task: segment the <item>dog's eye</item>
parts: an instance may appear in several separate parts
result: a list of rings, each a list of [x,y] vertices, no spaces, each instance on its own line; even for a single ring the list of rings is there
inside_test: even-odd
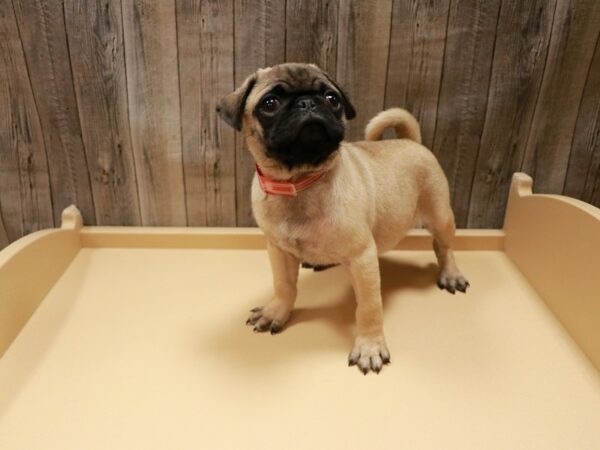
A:
[[[280,107],[280,103],[279,99],[275,96],[271,95],[262,100],[260,107],[260,108],[263,112],[270,113],[275,113]]]
[[[338,96],[335,92],[331,91],[327,91],[325,95],[325,98],[334,109],[338,109],[340,106],[340,100]]]

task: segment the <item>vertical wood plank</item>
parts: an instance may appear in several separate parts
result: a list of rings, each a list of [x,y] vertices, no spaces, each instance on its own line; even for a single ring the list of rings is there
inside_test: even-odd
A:
[[[273,0],[234,0],[235,22],[234,32],[235,58],[235,86],[239,86],[245,78],[260,67],[270,66],[284,62],[285,56],[285,2]],[[252,214],[250,196],[250,189],[254,171],[254,162],[240,135],[236,133],[236,210],[238,226],[252,226],[256,225]]]
[[[537,0],[526,2],[516,2],[506,1],[502,3],[498,25],[487,108],[472,188],[468,221],[468,227],[501,227],[503,220],[511,176],[514,172],[518,171],[532,121],[537,96],[540,90],[548,48],[555,4],[546,0]]]
[[[149,0],[122,0],[122,6],[130,127],[140,202],[142,224],[147,225],[186,225],[186,212],[181,139],[179,89],[175,7],[174,0],[156,2]]]
[[[81,211],[86,223],[94,224],[96,220],[90,183],[74,91],[65,27],[62,2],[46,0],[14,0],[13,3],[33,90],[34,97],[38,110],[46,149],[53,203],[54,219],[56,223],[60,223],[60,216],[64,208],[70,204],[76,204]]]
[[[400,106],[412,112],[420,123],[423,142],[428,147],[432,147],[444,56],[449,8],[449,0],[435,0],[428,2],[417,0],[394,0],[392,8],[391,29],[385,100],[385,108]]]
[[[464,227],[467,223],[470,197],[477,155],[484,122],[488,98],[489,83],[499,10],[500,0],[481,2],[477,0],[453,0],[450,8],[442,78],[438,102],[434,141],[432,148],[444,170],[449,182],[453,209],[457,226]]]
[[[9,0],[0,0],[0,223],[0,247],[30,232],[54,226],[50,187],[45,147],[37,109],[34,100],[13,7]]]
[[[20,44],[15,19],[11,4],[6,0],[0,0],[0,7],[0,244],[3,246],[23,235],[22,224],[23,214],[21,204],[17,138],[23,136],[22,131],[28,130],[21,125],[27,125],[31,116],[31,104],[27,105],[22,84],[24,80],[23,60],[20,67],[18,59]],[[22,123],[20,111],[21,107],[24,113],[28,113],[25,118],[28,122]],[[15,98],[20,93],[20,98]]]
[[[120,0],[98,0],[91,2],[83,0],[65,0],[65,20],[80,120],[94,200],[97,225],[137,225],[141,223],[129,124],[121,10]]]
[[[178,47],[181,100],[181,122],[188,225],[232,226],[236,224],[235,185],[235,154],[234,131],[221,120],[215,112],[218,101],[234,89],[233,26],[233,0],[215,2],[206,0],[177,0]]]
[[[593,0],[559,0],[557,4],[548,59],[538,103],[536,108],[526,149],[523,160],[522,169],[533,177],[536,192],[561,193],[564,185],[570,148],[572,141],[580,102],[597,39],[600,32],[600,2]]]
[[[0,250],[7,246],[10,242],[6,229],[3,222],[3,218],[1,214],[1,210],[2,206],[0,203]]]
[[[357,117],[348,124],[348,131],[346,139],[351,140],[363,139],[364,133],[364,128],[367,122],[384,107],[384,100],[389,46],[392,0],[362,0],[339,0],[337,70],[337,80],[349,93],[350,98],[357,104]]]
[[[22,222],[23,215],[21,203],[19,170],[17,145],[13,131],[13,119],[15,111],[13,107],[12,90],[9,84],[8,74],[5,69],[12,66],[7,65],[0,68],[0,108],[8,113],[0,115],[0,213],[3,231],[8,241],[12,241],[23,235]],[[0,62],[6,61],[7,54],[5,46],[0,43]],[[0,26],[4,26],[5,20],[1,19],[3,23]]]
[[[581,199],[600,208],[600,39],[597,39],[593,60],[590,67],[579,111],[575,129],[575,134],[571,150],[565,185],[563,194]]]
[[[333,76],[336,74],[338,0],[287,0],[286,5],[286,60],[292,62],[301,62],[314,63]]]

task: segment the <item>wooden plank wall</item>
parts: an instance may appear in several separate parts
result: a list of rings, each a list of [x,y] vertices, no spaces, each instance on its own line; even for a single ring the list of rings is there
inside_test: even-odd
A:
[[[349,124],[348,138],[359,139],[367,119],[385,107],[402,106],[412,111],[421,122],[424,142],[438,157],[448,177],[458,226],[465,227],[501,227],[511,173],[521,169],[535,177],[535,191],[570,195],[600,206],[600,3],[596,0],[361,0],[160,0],[0,0],[0,248],[34,230],[59,225],[61,209],[74,202],[82,211],[86,224],[139,225],[244,226],[253,224],[248,194],[254,166],[239,137],[216,117],[216,102],[258,68],[286,61],[317,62],[345,86],[358,109],[358,118]]]

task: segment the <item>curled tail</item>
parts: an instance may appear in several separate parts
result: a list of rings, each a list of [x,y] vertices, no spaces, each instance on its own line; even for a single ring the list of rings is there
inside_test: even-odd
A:
[[[397,139],[407,138],[421,144],[421,136],[420,127],[416,119],[406,110],[399,108],[391,108],[381,112],[371,119],[367,125],[365,131],[365,136],[366,140],[381,140],[384,130],[391,127],[395,128]]]

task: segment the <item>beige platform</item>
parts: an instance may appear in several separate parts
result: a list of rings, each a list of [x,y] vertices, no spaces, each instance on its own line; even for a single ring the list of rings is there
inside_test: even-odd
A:
[[[565,197],[531,195],[531,179],[518,173],[513,183],[504,230],[459,231],[457,261],[473,285],[467,295],[451,295],[435,287],[436,266],[428,234],[415,230],[397,250],[381,259],[386,332],[393,363],[378,375],[363,376],[345,363],[353,338],[354,301],[349,279],[340,267],[320,273],[302,271],[297,308],[286,330],[278,336],[255,334],[244,323],[249,309],[266,301],[270,294],[270,272],[262,235],[257,230],[82,227],[76,208],[65,210],[63,228],[31,234],[0,252],[0,355],[0,449],[129,449],[600,449],[600,210]]]

